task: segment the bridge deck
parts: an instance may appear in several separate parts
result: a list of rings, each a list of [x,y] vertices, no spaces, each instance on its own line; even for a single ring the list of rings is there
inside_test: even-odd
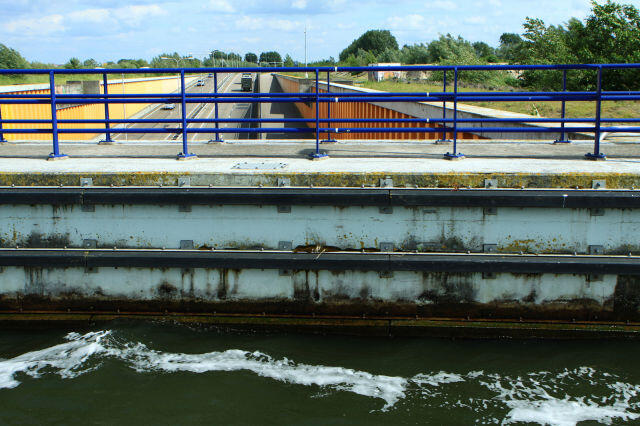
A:
[[[395,185],[409,185],[451,187],[462,186],[482,186],[485,178],[499,178],[501,187],[591,187],[592,179],[607,179],[607,188],[640,187],[640,151],[637,144],[603,142],[603,151],[609,156],[607,161],[593,162],[584,159],[584,154],[594,149],[589,142],[556,145],[545,143],[501,143],[463,142],[459,148],[468,157],[461,161],[445,161],[441,155],[452,147],[430,143],[352,143],[324,144],[320,147],[331,156],[327,160],[313,162],[305,158],[316,146],[308,141],[245,141],[236,143],[214,144],[194,143],[191,148],[200,158],[190,161],[176,161],[175,156],[181,146],[176,142],[102,145],[90,144],[62,144],[63,152],[69,155],[69,159],[53,162],[44,160],[50,151],[50,144],[4,144],[0,146],[0,185],[78,185],[78,174],[93,176],[95,184],[152,185],[160,184],[175,185],[177,176],[192,175],[192,185],[274,185],[279,177],[289,177],[292,185],[343,186],[379,185],[379,177],[392,176]]]

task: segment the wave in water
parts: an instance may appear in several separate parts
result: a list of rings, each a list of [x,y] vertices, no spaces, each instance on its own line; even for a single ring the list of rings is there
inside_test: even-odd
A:
[[[111,331],[99,331],[85,334],[71,333],[67,335],[64,343],[40,350],[26,353],[10,359],[0,360],[0,388],[10,389],[21,385],[17,377],[20,373],[37,379],[45,374],[56,374],[65,379],[73,378],[99,368],[106,359],[121,360],[138,372],[183,372],[202,373],[216,371],[250,371],[260,376],[287,383],[308,386],[318,386],[328,391],[345,391],[368,397],[381,399],[385,402],[383,410],[389,410],[401,400],[420,397],[421,404],[446,409],[469,409],[477,414],[476,422],[480,424],[509,424],[521,422],[537,423],[543,425],[574,425],[582,421],[595,421],[606,424],[640,419],[640,386],[621,381],[618,377],[586,367],[558,372],[533,372],[523,376],[514,377],[477,371],[461,374],[445,372],[425,373],[408,378],[381,375],[345,368],[297,363],[287,359],[275,359],[265,353],[234,350],[196,354],[171,353],[153,350],[141,343],[122,341],[114,336]],[[458,386],[477,387],[478,398],[461,399]],[[506,415],[496,419],[495,411],[503,411]]]

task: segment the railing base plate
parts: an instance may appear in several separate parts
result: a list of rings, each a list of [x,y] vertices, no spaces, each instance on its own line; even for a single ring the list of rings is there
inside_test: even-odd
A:
[[[225,141],[221,138],[217,139],[212,139],[207,142],[208,143],[213,144],[220,143],[224,143]]]
[[[591,153],[587,153],[585,156],[585,159],[593,161],[602,161],[606,160],[606,155],[602,153],[596,154]]]
[[[311,154],[310,153],[309,158],[313,161],[317,161],[324,160],[329,158],[329,155],[325,153],[317,153],[315,152]]]
[[[464,154],[460,153],[453,154],[448,152],[445,154],[444,155],[444,159],[448,160],[453,161],[461,160],[465,158]]]
[[[438,145],[441,144],[449,144],[453,142],[452,140],[448,139],[439,139],[434,141],[434,144]]]
[[[330,143],[328,144],[333,143],[337,143],[338,141],[334,139],[326,139],[328,140],[324,140],[320,141],[320,143],[325,144]]]
[[[52,161],[65,160],[69,158],[68,155],[64,154],[54,154],[52,153],[48,156],[47,161]]]
[[[568,144],[572,142],[569,140],[556,140],[552,143],[555,144]]]
[[[196,154],[185,154],[181,153],[177,155],[177,160],[182,161],[190,160],[194,160],[198,158]]]

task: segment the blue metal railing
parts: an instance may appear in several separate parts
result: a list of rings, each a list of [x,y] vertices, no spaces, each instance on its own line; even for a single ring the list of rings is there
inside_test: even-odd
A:
[[[0,93],[0,105],[49,104],[51,111],[51,119],[3,119],[0,111],[0,142],[6,141],[3,134],[51,134],[53,147],[50,159],[65,157],[60,151],[59,134],[105,134],[104,141],[113,142],[112,133],[161,133],[182,134],[182,151],[177,158],[194,158],[195,154],[189,152],[188,134],[211,133],[216,135],[215,141],[222,142],[221,133],[315,133],[316,147],[311,158],[321,158],[326,155],[320,151],[320,134],[329,135],[323,142],[334,141],[333,136],[343,133],[422,133],[442,134],[439,142],[446,141],[447,134],[451,134],[453,152],[447,152],[443,158],[454,159],[464,157],[458,150],[458,137],[460,133],[551,133],[561,135],[555,142],[568,143],[567,131],[594,133],[594,151],[585,155],[589,159],[605,159],[599,145],[602,133],[640,132],[640,127],[603,125],[607,123],[640,123],[640,118],[602,118],[602,101],[640,101],[640,91],[603,91],[603,74],[605,70],[640,69],[640,64],[586,64],[582,65],[531,65],[423,66],[335,67],[201,68],[123,69],[32,69],[26,70],[0,69],[0,74],[48,74],[50,95]],[[367,72],[412,71],[443,72],[443,92],[342,92],[332,91],[330,75],[337,72]],[[562,71],[562,91],[512,92],[462,92],[458,90],[461,71],[524,71],[528,70]],[[218,91],[218,73],[263,73],[286,72],[310,72],[315,73],[314,92],[296,93],[226,93]],[[369,118],[353,117],[331,118],[331,104],[337,102],[360,103],[434,102],[442,104],[443,112],[442,117],[408,118]],[[466,118],[459,115],[458,102],[499,102],[553,101],[561,103],[561,118]],[[293,103],[315,103],[315,118],[219,118],[218,104],[233,103]],[[113,94],[108,91],[107,74],[170,74],[179,72],[180,88],[178,93],[144,94]],[[181,103],[181,116],[176,119],[110,119],[109,104],[156,104],[160,103]],[[55,94],[55,76],[66,74],[97,74],[102,77],[104,89],[102,94]],[[104,119],[58,119],[58,105],[104,104]],[[596,83],[596,91],[567,91],[567,70],[594,71]],[[214,93],[189,93],[185,84],[185,74],[213,73]],[[595,102],[595,118],[566,118],[566,103],[572,101]],[[188,118],[186,110],[187,103],[214,103],[215,118]],[[222,128],[222,123],[249,124],[287,123],[313,124],[316,128],[294,127]],[[146,124],[174,124],[178,127],[164,128],[113,128],[114,124]],[[6,128],[12,124],[50,124],[50,128]],[[59,124],[97,124],[92,128],[60,128]],[[542,123],[533,127],[511,127],[499,125],[511,123]],[[377,123],[387,125],[374,127],[339,127],[341,123],[371,125]],[[453,91],[447,91],[447,74],[453,74]],[[395,124],[423,124],[419,127],[388,127]],[[213,124],[214,127],[189,128],[194,123]],[[327,103],[326,117],[320,117],[320,106]],[[447,103],[453,104],[453,110],[447,119]],[[326,73],[326,82],[320,80],[320,73]],[[474,127],[464,123],[490,126]],[[326,87],[326,92],[321,92],[320,84]],[[578,123],[578,126],[566,127],[570,123]],[[558,123],[559,127],[543,126]]]

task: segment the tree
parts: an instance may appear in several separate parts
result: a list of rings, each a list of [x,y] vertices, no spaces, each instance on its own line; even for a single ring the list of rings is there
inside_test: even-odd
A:
[[[266,52],[262,52],[260,55],[259,61],[260,63],[264,62],[269,63],[278,63],[282,62],[282,59],[279,53],[274,51],[270,51]]]
[[[21,69],[28,68],[29,64],[19,52],[4,45],[0,43],[0,69]]]
[[[344,61],[352,54],[357,55],[358,50],[362,49],[363,50],[371,53],[376,56],[381,55],[386,49],[398,50],[398,44],[396,38],[387,30],[370,30],[361,35],[358,39],[354,40],[349,46],[340,53],[339,57],[340,61]]]
[[[258,62],[258,56],[254,53],[246,53],[244,58],[245,62],[256,63]]]
[[[286,67],[292,67],[294,66],[294,62],[290,55],[288,54],[286,54],[283,65]]]
[[[91,58],[86,60],[85,60],[82,65],[83,68],[87,68],[91,69],[96,68],[100,65],[99,64],[95,59]]]
[[[486,42],[479,41],[472,44],[476,54],[481,60],[488,62],[497,62],[496,51],[493,47],[489,46]]]
[[[64,68],[69,69],[77,69],[81,68],[81,63],[79,59],[74,57],[73,56],[64,66]]]
[[[427,46],[422,43],[421,44],[407,45],[403,46],[401,52],[401,62],[408,64],[426,64],[430,62],[430,58]]]
[[[503,33],[500,38],[500,45],[496,52],[499,59],[505,61],[509,62],[513,62],[517,61],[520,56],[520,50],[522,47],[523,41],[520,35],[513,33]]]

